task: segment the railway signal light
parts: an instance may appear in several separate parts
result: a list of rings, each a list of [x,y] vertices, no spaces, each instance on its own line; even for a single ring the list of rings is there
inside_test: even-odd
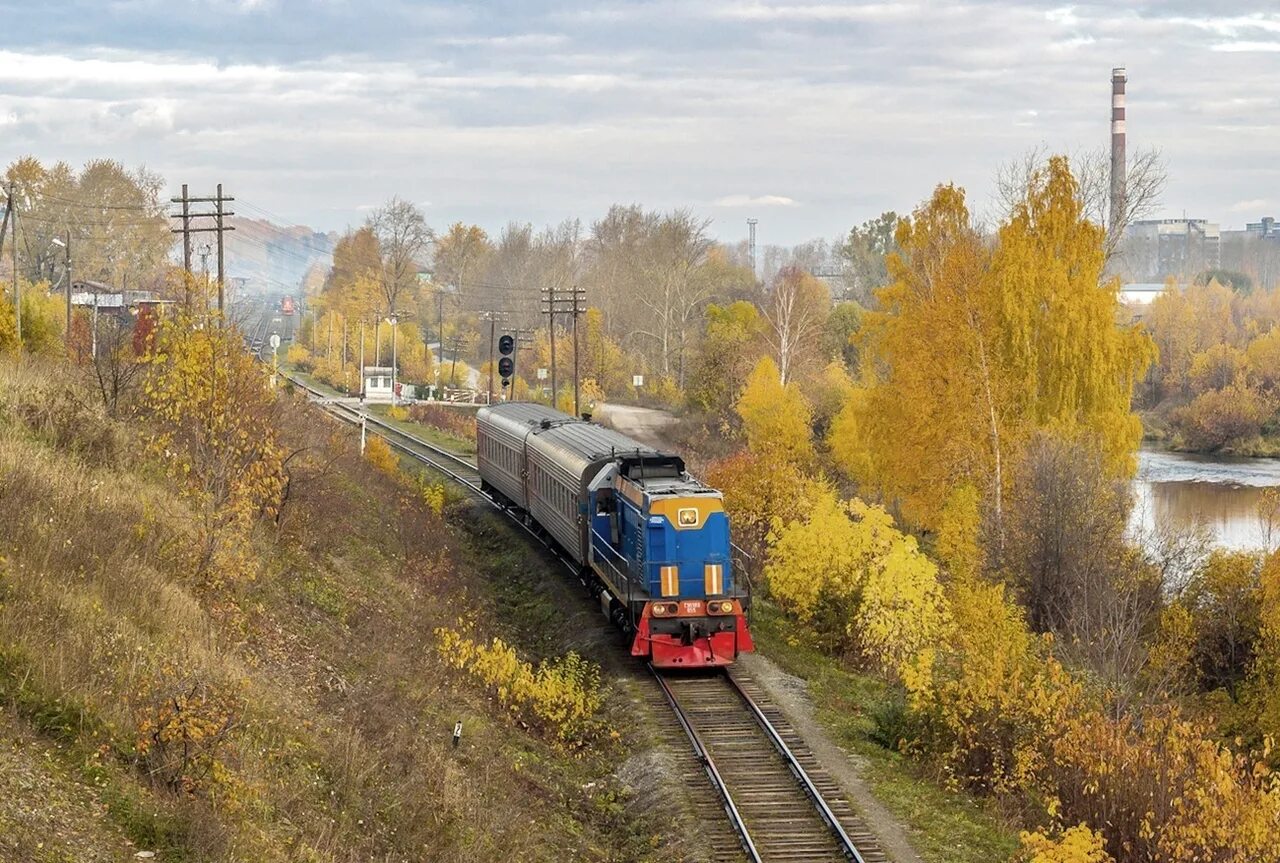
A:
[[[514,337],[509,334],[503,334],[498,341],[498,351],[500,355],[498,362],[498,371],[501,378],[501,385],[504,390],[510,387],[515,367],[514,353],[516,345]]]

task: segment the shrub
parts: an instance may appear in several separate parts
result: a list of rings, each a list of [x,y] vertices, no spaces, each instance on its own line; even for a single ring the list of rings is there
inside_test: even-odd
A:
[[[1199,393],[1226,388],[1243,376],[1248,369],[1249,361],[1244,351],[1227,344],[1216,344],[1196,355],[1193,360],[1189,372],[1190,383],[1194,392]]]
[[[1114,863],[1113,858],[1105,850],[1104,837],[1083,823],[1064,831],[1055,839],[1038,832],[1021,834],[1021,841],[1027,863]]]
[[[437,651],[446,663],[479,679],[495,690],[500,703],[514,713],[538,724],[562,745],[576,747],[596,737],[601,728],[595,718],[603,702],[599,668],[572,652],[553,660],[544,660],[537,666],[519,659],[514,649],[496,637],[489,645],[478,643],[451,628],[438,628],[435,633],[438,640]]]
[[[1271,415],[1273,407],[1261,393],[1244,383],[1237,382],[1223,389],[1203,392],[1190,403],[1173,414],[1173,425],[1181,434],[1187,446],[1199,451],[1214,451],[1256,437],[1260,432],[1263,424]]]
[[[856,650],[872,664],[896,677],[923,672],[931,648],[946,631],[950,619],[935,565],[919,551],[915,539],[898,531],[887,511],[855,499],[843,504],[830,493],[823,493],[803,521],[797,520],[777,529],[772,540],[766,573],[771,593],[782,608],[813,627],[833,647]]]
[[[408,418],[414,422],[433,428],[460,440],[474,442],[476,437],[474,413],[457,408],[451,408],[432,403],[417,403],[408,408]]]
[[[395,477],[399,475],[399,458],[387,442],[380,437],[370,435],[366,440],[364,457],[374,468],[390,477]]]
[[[983,791],[1003,793],[1031,792],[1044,765],[1049,742],[1065,724],[1070,710],[1081,701],[1083,690],[1047,651],[1049,642],[1030,633],[1020,609],[1007,598],[1004,587],[961,578],[952,585],[951,607],[954,623],[947,640],[941,644],[930,674],[906,678],[910,707],[922,731],[913,744],[939,757],[951,783]]]
[[[178,677],[170,668],[147,692],[136,712],[137,734],[135,749],[140,765],[148,776],[177,792],[194,794],[209,775],[223,768],[219,760],[242,711],[237,694],[213,683],[202,674],[194,673]]]
[[[1207,730],[1180,717],[1174,710],[1150,710],[1131,719],[1113,719],[1094,712],[1084,712],[1064,725],[1064,731],[1054,744],[1045,771],[1045,786],[1065,819],[1104,825],[1108,851],[1119,860],[1164,863],[1204,860],[1280,861],[1280,788],[1265,769],[1227,751],[1206,736]]]

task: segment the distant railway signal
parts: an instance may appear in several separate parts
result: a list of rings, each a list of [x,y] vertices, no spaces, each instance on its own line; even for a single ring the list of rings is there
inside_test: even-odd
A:
[[[505,392],[510,386],[514,375],[515,365],[514,353],[516,348],[515,338],[509,334],[503,334],[498,341],[498,349],[500,356],[498,363],[498,371],[501,378],[501,385]]]

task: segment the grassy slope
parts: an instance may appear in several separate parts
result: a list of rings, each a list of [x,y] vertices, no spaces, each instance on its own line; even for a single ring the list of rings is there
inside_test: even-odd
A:
[[[879,679],[852,671],[838,661],[788,637],[790,630],[785,619],[768,603],[759,602],[753,614],[753,632],[759,649],[786,671],[806,680],[817,717],[840,745],[860,759],[871,791],[907,828],[913,845],[927,863],[985,863],[1009,859],[1018,846],[1016,832],[996,812],[965,793],[947,791],[915,764],[877,739],[876,713],[890,709],[891,696],[886,685]]]
[[[285,432],[293,447],[309,446],[279,529],[261,529],[248,552],[257,578],[218,584],[189,574],[190,517],[154,465],[141,455],[140,428],[113,423],[29,374],[0,365],[0,860],[127,859],[135,848],[159,849],[168,860],[623,860],[678,853],[670,842],[655,841],[662,813],[633,814],[610,769],[628,753],[629,737],[575,755],[565,754],[500,707],[491,693],[445,668],[435,655],[433,629],[470,616],[482,636],[494,626],[532,658],[565,650],[570,636],[590,649],[589,627],[550,628],[567,588],[544,589],[547,570],[466,503],[455,501],[436,519],[415,495],[363,465],[314,415],[297,419]],[[219,766],[189,794],[171,791],[146,774],[136,748],[139,718],[167,696],[195,685],[235,696],[235,729],[216,753]],[[620,727],[631,696],[623,683],[612,689],[607,710]],[[464,743],[453,750],[449,732],[461,718]]]

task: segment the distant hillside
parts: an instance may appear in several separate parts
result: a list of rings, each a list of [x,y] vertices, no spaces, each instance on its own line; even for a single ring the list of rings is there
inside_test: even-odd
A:
[[[244,279],[245,290],[253,293],[289,291],[297,289],[309,269],[318,266],[328,269],[338,235],[321,233],[305,226],[280,226],[266,220],[235,217],[229,220],[236,230],[227,235],[226,246],[228,279]]]

